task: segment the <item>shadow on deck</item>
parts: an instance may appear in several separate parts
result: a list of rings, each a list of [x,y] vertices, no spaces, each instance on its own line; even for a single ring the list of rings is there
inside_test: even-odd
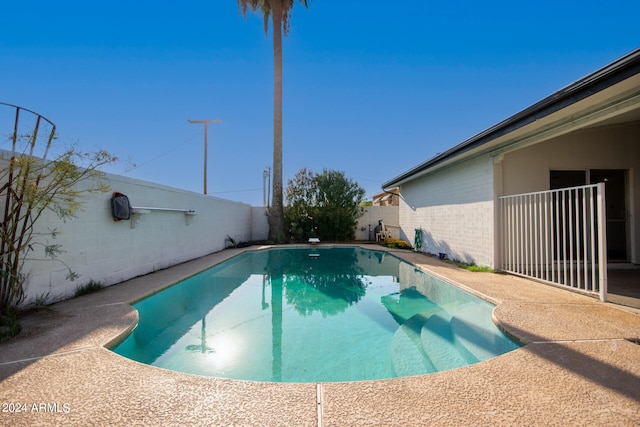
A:
[[[640,265],[628,264],[617,264],[613,263],[608,265],[608,291],[607,300],[613,303],[640,309]]]

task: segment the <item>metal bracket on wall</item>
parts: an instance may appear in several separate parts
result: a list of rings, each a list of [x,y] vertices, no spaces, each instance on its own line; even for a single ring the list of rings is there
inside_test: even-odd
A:
[[[186,223],[188,226],[192,219],[196,214],[195,210],[181,209],[170,208],[154,207],[132,207],[131,216],[131,229],[136,228],[138,222],[143,215],[148,214],[153,210],[160,211],[166,211],[181,212],[185,215]]]

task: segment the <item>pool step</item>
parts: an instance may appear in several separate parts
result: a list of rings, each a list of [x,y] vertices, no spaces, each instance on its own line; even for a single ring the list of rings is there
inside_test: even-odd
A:
[[[454,339],[463,347],[467,350],[470,355],[478,361],[490,359],[511,350],[517,348],[517,344],[505,339],[502,333],[493,322],[491,316],[492,307],[485,305],[473,305],[457,311],[451,320],[451,329]]]
[[[384,296],[381,299],[383,304],[399,325],[402,325],[415,315],[418,315],[426,310],[430,310],[439,307],[414,288],[407,288],[398,293]]]
[[[442,310],[437,307],[432,307],[413,316],[400,326],[398,328],[392,338],[391,353],[395,374],[398,376],[407,376],[418,375],[438,371],[424,351],[421,340],[420,332],[425,321],[436,312]]]
[[[456,305],[447,306],[448,310],[435,306],[414,315],[398,327],[392,339],[392,358],[395,371],[398,376],[408,376],[454,369],[489,359],[517,348],[517,344],[505,338],[493,322],[491,316],[492,306],[481,304],[467,304],[462,306]]]
[[[429,318],[422,326],[420,335],[421,339],[421,343],[424,351],[438,371],[444,371],[468,365],[469,363],[466,350],[462,348],[455,338],[451,328],[452,315],[448,311],[443,310]]]

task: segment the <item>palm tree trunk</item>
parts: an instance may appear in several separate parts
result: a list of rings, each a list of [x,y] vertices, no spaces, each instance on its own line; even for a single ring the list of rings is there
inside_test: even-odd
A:
[[[284,234],[283,184],[282,175],[282,64],[282,5],[281,0],[271,0],[272,9],[271,13],[273,22],[274,72],[274,136],[273,159],[273,179],[272,183],[273,187],[272,194],[273,194],[272,205],[269,214],[269,238],[272,240],[280,240]]]

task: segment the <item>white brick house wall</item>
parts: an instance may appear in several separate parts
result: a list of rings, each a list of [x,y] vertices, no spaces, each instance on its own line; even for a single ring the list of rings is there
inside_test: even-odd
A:
[[[423,234],[422,251],[433,254],[444,253],[448,258],[486,266],[494,267],[494,186],[493,159],[487,155],[423,176],[401,185],[400,220],[401,237],[414,243],[415,229],[420,228]]]

